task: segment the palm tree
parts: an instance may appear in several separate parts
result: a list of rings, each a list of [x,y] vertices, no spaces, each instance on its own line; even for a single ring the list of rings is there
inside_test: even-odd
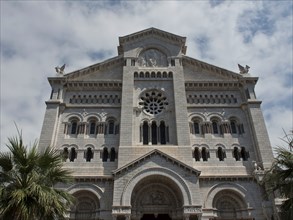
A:
[[[276,192],[281,197],[285,199],[281,206],[281,213],[282,219],[293,219],[293,151],[292,153],[293,147],[293,133],[289,134],[286,134],[285,139],[281,139],[286,142],[287,147],[279,147],[275,150],[276,154],[276,158],[271,167],[265,174],[263,181],[266,185],[270,193],[271,192]]]
[[[14,138],[9,138],[7,146],[10,152],[0,152],[0,219],[19,220],[44,220],[63,219],[66,212],[72,204],[73,200],[73,196],[62,190],[53,187],[58,183],[68,183],[72,181],[72,178],[69,171],[62,168],[62,157],[54,150],[48,147],[42,152],[38,152],[36,142],[29,150],[23,143],[22,135],[19,132],[19,136]]]

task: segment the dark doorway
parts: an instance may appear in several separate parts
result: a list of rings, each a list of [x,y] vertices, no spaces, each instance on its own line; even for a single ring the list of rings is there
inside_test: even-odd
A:
[[[142,218],[140,219],[143,220],[172,220],[169,216],[168,214],[158,214],[157,219],[154,214],[144,214]]]

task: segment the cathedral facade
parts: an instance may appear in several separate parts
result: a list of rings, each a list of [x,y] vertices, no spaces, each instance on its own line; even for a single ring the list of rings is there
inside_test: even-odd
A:
[[[72,171],[76,182],[69,185],[56,186],[69,192],[76,197],[76,202],[66,217],[71,220],[85,219],[122,220],[167,220],[171,219],[198,220],[233,219],[260,220],[271,219],[273,212],[273,203],[267,198],[265,188],[259,183],[263,174],[263,170],[271,166],[273,155],[260,106],[262,102],[257,99],[254,90],[258,78],[251,76],[246,68],[237,73],[186,56],[186,38],[154,28],[151,28],[119,38],[118,55],[102,62],[65,74],[64,67],[57,69],[57,76],[47,78],[52,88],[50,99],[46,102],[47,108],[45,114],[39,145],[40,150],[49,145],[62,153],[64,160],[64,167]]]

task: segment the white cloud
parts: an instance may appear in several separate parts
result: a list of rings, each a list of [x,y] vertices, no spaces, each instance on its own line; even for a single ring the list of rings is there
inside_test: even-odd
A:
[[[17,133],[13,121],[23,130],[26,140],[33,140],[39,137],[45,109],[45,102],[50,94],[50,87],[46,78],[54,75],[54,66],[67,63],[66,71],[72,71],[117,55],[118,37],[130,34],[150,27],[154,27],[183,36],[187,36],[187,55],[233,71],[237,71],[237,63],[250,65],[252,75],[260,77],[256,90],[257,96],[263,101],[263,109],[271,140],[273,145],[280,143],[278,137],[283,136],[282,127],[286,130],[292,129],[292,12],[292,1],[275,2],[251,1],[220,1],[218,5],[216,1],[207,2],[203,1],[118,1],[114,2],[98,1],[91,2],[41,1],[1,1],[1,147],[7,142],[7,138]]]

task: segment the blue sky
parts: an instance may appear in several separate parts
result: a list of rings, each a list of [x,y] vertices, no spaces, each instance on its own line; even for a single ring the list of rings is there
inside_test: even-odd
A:
[[[293,91],[292,37],[293,27],[292,15],[293,5],[292,1],[213,1],[77,1],[1,1],[1,114],[1,149],[3,150],[8,137],[16,134],[14,121],[22,131],[26,142],[32,142],[39,137],[45,111],[45,101],[50,97],[50,87],[47,81],[47,77],[55,75],[54,67],[66,63],[66,71],[69,72],[101,61],[117,55],[118,37],[130,34],[151,27],[155,27],[179,35],[187,37],[187,55],[223,68],[238,72],[237,64],[249,65],[251,75],[259,77],[259,81],[256,86],[256,93],[258,98],[263,101],[262,107],[271,141],[272,146],[281,145],[279,137],[283,137],[283,130],[288,131],[293,129],[292,109]]]

